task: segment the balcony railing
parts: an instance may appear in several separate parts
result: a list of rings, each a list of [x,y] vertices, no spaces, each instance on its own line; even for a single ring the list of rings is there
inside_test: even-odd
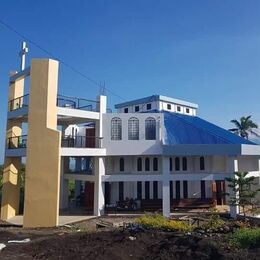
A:
[[[98,111],[99,107],[99,102],[97,101],[89,100],[80,98],[63,96],[64,95],[58,95],[57,100],[57,106],[59,107],[63,107],[67,108],[84,110],[89,111]]]
[[[64,173],[66,174],[81,175],[94,175],[94,172],[90,170],[83,169],[78,171],[74,170],[70,170],[67,172]]]
[[[10,100],[8,104],[8,111],[11,111],[25,107],[28,107],[29,103],[29,94],[23,96]]]
[[[61,147],[74,148],[101,148],[102,146],[102,138],[99,138],[91,136],[74,136],[67,135],[69,136],[62,136],[61,143]],[[26,148],[27,146],[27,135],[21,135],[23,136],[18,136],[7,138],[7,149],[13,149]]]
[[[7,148],[9,149],[13,149],[26,148],[27,146],[27,135],[21,135],[23,136],[18,136],[7,138]]]
[[[78,136],[64,135],[66,136],[62,136],[61,146],[63,147],[74,148],[101,148],[102,146],[102,138],[91,136]]]
[[[57,98],[57,106],[59,107],[63,107],[67,108],[84,110],[89,111],[98,111],[99,109],[99,102],[97,101],[89,100],[80,98],[63,96],[64,95],[58,95]],[[26,95],[10,100],[8,106],[8,111],[11,111],[19,109],[23,107],[28,107],[29,105],[29,94],[26,94]]]

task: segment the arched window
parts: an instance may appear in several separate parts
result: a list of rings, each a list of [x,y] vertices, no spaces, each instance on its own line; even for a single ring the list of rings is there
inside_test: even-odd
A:
[[[116,117],[114,117],[113,119],[112,117],[111,124],[111,140],[122,140],[122,120],[120,118]]]
[[[120,171],[124,171],[124,158],[120,158],[119,163],[119,169]]]
[[[170,156],[169,161],[169,170],[172,171],[173,170],[172,163],[172,158]]]
[[[200,170],[205,170],[205,158],[204,157],[200,157]]]
[[[158,158],[156,157],[154,158],[153,159],[153,171],[158,171]]]
[[[176,157],[175,160],[175,170],[178,171],[180,170],[180,161],[179,157]]]
[[[150,171],[150,160],[151,159],[147,158],[145,160],[145,171]]]
[[[150,117],[145,120],[145,139],[148,140],[156,140],[156,120],[154,118]]]
[[[133,117],[131,117],[128,121],[128,139],[131,140],[139,140],[139,120],[137,118]]]
[[[185,157],[183,157],[182,162],[182,169],[183,171],[187,171],[187,158]]]
[[[137,160],[137,171],[142,171],[142,159],[140,156]]]

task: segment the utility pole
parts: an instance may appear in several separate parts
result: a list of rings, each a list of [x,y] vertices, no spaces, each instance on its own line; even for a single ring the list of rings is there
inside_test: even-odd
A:
[[[25,61],[26,53],[28,53],[28,48],[26,46],[26,42],[24,41],[22,42],[21,51],[19,53],[20,59],[21,57],[20,69],[21,71],[25,69]]]

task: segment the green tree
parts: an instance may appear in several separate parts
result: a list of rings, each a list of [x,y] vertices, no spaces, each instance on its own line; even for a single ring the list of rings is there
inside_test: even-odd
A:
[[[238,194],[238,196],[233,195],[235,196],[230,195],[230,193],[225,193],[230,196],[229,204],[234,206],[238,206],[242,208],[242,212],[244,217],[244,221],[246,218],[246,207],[249,206],[254,206],[256,202],[255,201],[256,196],[257,194],[260,190],[259,189],[253,190],[252,191],[252,186],[256,185],[255,181],[255,177],[251,176],[251,177],[248,176],[249,172],[235,172],[235,177],[231,178],[232,177],[226,178],[226,180],[229,184],[228,185],[232,190],[234,194]]]
[[[230,131],[238,135],[239,135],[244,138],[248,139],[249,135],[250,134],[254,135],[258,137],[260,136],[252,129],[258,129],[258,125],[251,120],[251,116],[244,117],[244,116],[239,119],[241,120],[238,120],[234,119],[229,122],[233,123],[235,126],[236,127],[228,130]]]

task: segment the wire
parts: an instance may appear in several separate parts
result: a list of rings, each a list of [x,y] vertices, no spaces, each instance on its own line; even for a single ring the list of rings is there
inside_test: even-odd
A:
[[[101,88],[101,84],[99,82],[85,74],[80,71],[68,63],[60,59],[55,55],[48,50],[44,48],[34,41],[27,37],[23,34],[18,31],[14,28],[2,20],[0,18],[0,24],[7,28],[9,30],[16,34],[23,39],[29,43],[33,45],[51,57],[57,60],[62,64],[68,68],[75,73],[86,79],[100,89]],[[111,90],[105,87],[105,91],[106,90],[111,94],[118,98],[123,100],[126,101],[126,99],[117,94]]]

